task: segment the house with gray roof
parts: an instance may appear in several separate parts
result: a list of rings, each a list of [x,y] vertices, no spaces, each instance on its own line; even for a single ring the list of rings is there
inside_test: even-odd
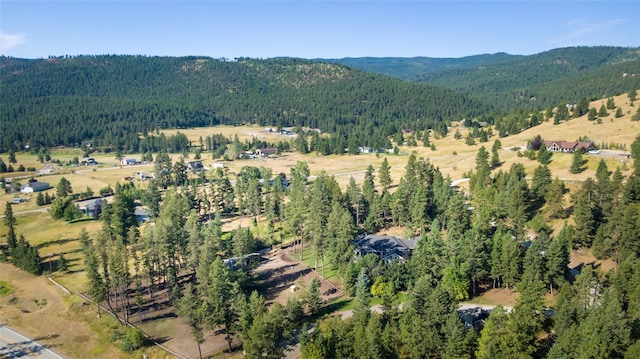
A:
[[[399,238],[395,236],[379,235],[370,235],[365,235],[356,240],[356,243],[354,251],[355,257],[361,257],[370,254],[375,254],[383,261],[389,264],[394,261],[398,261],[404,263],[411,257],[411,253],[415,248],[419,237],[412,239]]]

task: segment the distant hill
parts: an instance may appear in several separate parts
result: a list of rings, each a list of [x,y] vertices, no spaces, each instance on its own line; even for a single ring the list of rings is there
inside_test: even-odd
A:
[[[489,103],[498,109],[507,110],[517,107],[534,108],[542,108],[556,105],[562,101],[569,103],[577,103],[581,98],[594,99],[621,94],[630,90],[640,88],[640,48],[602,47],[580,47],[562,48],[527,56],[517,56],[502,54],[474,56],[456,59],[413,58],[409,59],[393,58],[371,58],[328,60],[364,70],[371,71],[411,81],[443,86],[457,91],[461,91]]]
[[[241,58],[233,62],[203,57],[83,56],[32,60],[0,57],[0,78],[2,89],[0,100],[0,151],[13,146],[73,146],[89,140],[98,146],[111,146],[133,152],[137,152],[140,136],[157,129],[248,123],[273,126],[305,126],[336,134],[343,140],[354,137],[359,145],[383,146],[389,135],[396,133],[406,126],[426,128],[444,124],[443,120],[453,120],[476,115],[490,110],[490,106],[468,96],[433,85],[412,83],[339,65],[289,58],[260,60]]]
[[[420,76],[430,73],[435,73],[447,70],[472,68],[510,59],[518,56],[503,53],[487,54],[477,55],[459,58],[442,58],[420,57],[405,58],[401,57],[385,57],[381,58],[371,57],[347,58],[335,59],[315,59],[317,60],[341,64],[356,68],[365,71],[378,73],[405,80],[416,81]]]

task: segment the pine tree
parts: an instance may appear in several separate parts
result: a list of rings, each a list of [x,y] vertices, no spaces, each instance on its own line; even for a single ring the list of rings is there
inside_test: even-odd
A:
[[[538,149],[536,157],[539,162],[540,163],[544,165],[549,164],[551,160],[552,154],[553,153],[549,151],[544,143],[542,143],[539,149]]]
[[[533,176],[531,182],[531,193],[535,201],[545,200],[544,199],[551,184],[552,183],[551,172],[548,166],[544,165],[539,165],[534,171]]]
[[[603,117],[607,117],[608,115],[607,109],[604,104],[600,107],[600,108],[598,112],[598,117],[603,118]]]
[[[572,163],[569,169],[569,172],[573,174],[577,174],[581,172],[582,172],[583,168],[582,169],[583,163],[583,159],[581,150],[577,150],[573,152]]]
[[[379,175],[379,182],[381,187],[383,191],[387,189],[388,189],[392,182],[391,177],[390,171],[390,167],[387,160],[387,157],[385,157],[380,167],[378,177]]]
[[[574,220],[576,224],[575,239],[574,246],[579,246],[590,247],[593,240],[593,237],[596,232],[596,225],[593,205],[591,199],[593,193],[583,185],[583,189],[578,193],[576,202],[573,211]]]
[[[11,251],[15,248],[17,244],[17,240],[14,226],[16,225],[17,221],[13,214],[12,206],[10,202],[6,202],[5,208],[4,219],[4,223],[8,230],[7,235],[7,243],[9,251]]]
[[[551,294],[553,291],[554,286],[559,288],[561,284],[565,283],[568,272],[568,267],[570,259],[570,250],[568,241],[565,235],[558,235],[556,238],[552,239],[546,252],[545,251],[546,265],[545,281],[548,283]]]
[[[565,186],[563,181],[557,178],[549,184],[547,192],[545,196],[545,200],[546,204],[545,210],[547,218],[551,219],[562,218],[564,217],[564,206],[565,202],[564,197]]]
[[[63,198],[73,193],[72,189],[71,184],[66,178],[62,177],[56,187],[56,196],[59,198]]]

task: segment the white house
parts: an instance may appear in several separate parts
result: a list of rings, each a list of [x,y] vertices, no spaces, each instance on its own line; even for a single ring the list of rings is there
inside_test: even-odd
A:
[[[121,160],[121,164],[124,165],[134,165],[138,164],[138,161],[134,158],[124,158]]]

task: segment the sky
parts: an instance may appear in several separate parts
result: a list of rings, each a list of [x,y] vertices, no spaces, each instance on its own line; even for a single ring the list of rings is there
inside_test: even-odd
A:
[[[528,55],[562,47],[599,45],[633,47],[640,47],[640,0],[618,1],[561,1],[557,0],[519,1],[443,1],[425,0],[403,1],[304,1],[231,1],[208,0],[190,1],[146,0],[81,0],[71,1],[49,0],[0,0],[0,54],[20,58],[46,58],[50,56],[116,54],[158,56],[205,56],[230,59],[238,57],[265,58],[282,57],[318,58],[369,57],[414,57],[418,56],[456,58],[473,55],[502,52],[517,55]]]

